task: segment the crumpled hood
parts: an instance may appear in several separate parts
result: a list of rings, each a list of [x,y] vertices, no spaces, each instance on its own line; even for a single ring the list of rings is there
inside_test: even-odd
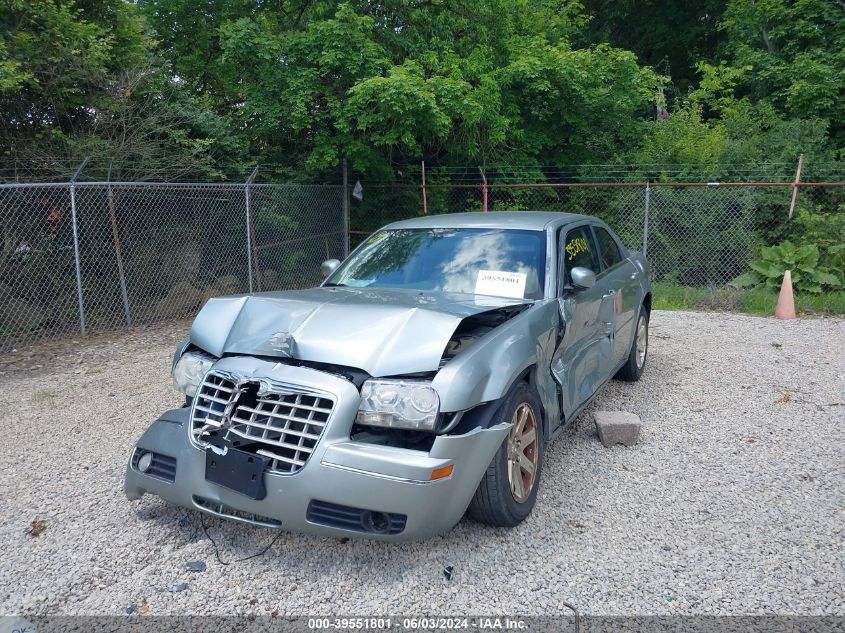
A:
[[[208,301],[194,321],[190,335],[191,343],[214,355],[235,354],[287,357],[359,368],[374,376],[388,376],[437,370],[444,350],[462,318],[501,307],[524,304],[524,300],[451,293],[423,293],[411,290],[323,287],[310,289],[215,298]]]

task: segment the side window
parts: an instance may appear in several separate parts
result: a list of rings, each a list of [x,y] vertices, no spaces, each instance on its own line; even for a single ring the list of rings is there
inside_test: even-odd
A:
[[[617,264],[623,259],[617,243],[606,229],[597,225],[594,228],[599,247],[602,263],[604,268],[609,268]]]
[[[589,225],[570,230],[566,235],[564,247],[561,253],[563,261],[564,278],[566,283],[570,282],[570,272],[572,268],[578,266],[587,268],[598,274],[599,268],[597,255]]]

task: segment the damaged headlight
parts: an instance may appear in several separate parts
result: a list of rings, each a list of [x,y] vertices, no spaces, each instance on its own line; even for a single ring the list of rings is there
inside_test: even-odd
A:
[[[174,367],[172,373],[174,386],[188,397],[194,397],[198,388],[206,374],[217,359],[214,357],[205,353],[196,351],[191,351],[183,354]]]
[[[435,431],[439,410],[439,396],[429,382],[397,379],[372,379],[364,382],[361,389],[361,403],[355,420],[360,424],[370,426],[427,431]]]

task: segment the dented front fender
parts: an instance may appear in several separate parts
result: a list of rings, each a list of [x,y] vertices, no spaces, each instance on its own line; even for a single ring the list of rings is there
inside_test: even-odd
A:
[[[558,320],[558,309],[556,301],[538,301],[529,309],[497,327],[446,364],[436,375],[432,384],[439,393],[442,411],[459,411],[500,398],[505,395],[514,381],[532,367],[543,367],[548,368],[553,351]],[[547,371],[539,371],[535,377],[534,383],[546,408],[551,406],[557,411],[553,390],[547,383]]]

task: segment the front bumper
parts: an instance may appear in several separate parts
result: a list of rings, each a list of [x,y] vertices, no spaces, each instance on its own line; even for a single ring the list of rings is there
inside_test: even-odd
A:
[[[464,435],[438,436],[429,452],[396,448],[350,441],[349,434],[358,404],[357,390],[344,380],[309,369],[273,366],[255,366],[261,362],[249,358],[249,365],[258,371],[278,373],[288,382],[320,379],[322,389],[330,388],[336,395],[338,404],[321,439],[307,463],[294,475],[265,472],[266,498],[255,500],[205,479],[205,451],[189,442],[189,408],[167,411],[142,435],[133,451],[148,451],[175,459],[175,473],[164,477],[141,472],[132,456],[126,471],[125,490],[128,499],[138,499],[146,492],[185,507],[217,515],[219,507],[237,511],[243,521],[261,525],[277,525],[286,530],[336,536],[362,536],[385,540],[409,540],[425,538],[449,529],[460,520],[494,454],[504,440],[510,425],[502,424],[486,429],[478,428]],[[404,517],[404,527],[397,533],[382,533],[346,528],[309,515],[309,505],[313,502]],[[429,482],[432,470],[451,465],[455,468],[449,477]]]

